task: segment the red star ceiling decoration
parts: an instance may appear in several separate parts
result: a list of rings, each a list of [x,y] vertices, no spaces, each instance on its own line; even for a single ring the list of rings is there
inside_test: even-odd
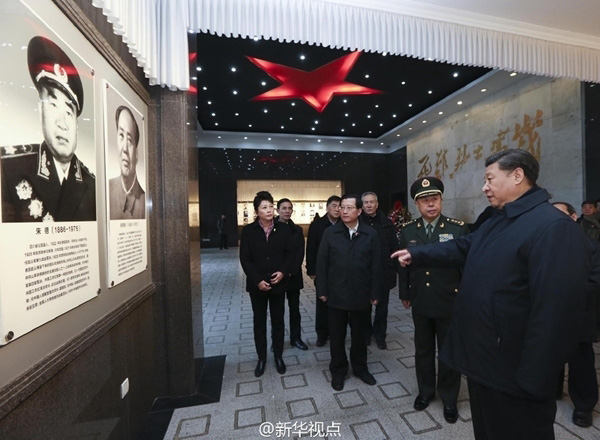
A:
[[[357,95],[380,94],[384,92],[378,90],[347,82],[345,79],[360,55],[360,51],[355,51],[309,72],[248,56],[249,60],[263,70],[273,78],[281,83],[281,85],[257,96],[251,100],[256,101],[290,99],[301,98],[319,112],[323,112],[334,95]]]

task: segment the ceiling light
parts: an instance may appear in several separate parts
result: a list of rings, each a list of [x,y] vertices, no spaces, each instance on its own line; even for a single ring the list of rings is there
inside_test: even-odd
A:
[[[408,130],[411,131],[412,129],[412,127],[409,127]]]
[[[347,103],[347,99],[343,99],[343,103]]]
[[[403,81],[402,80],[401,85],[405,85],[406,83],[407,82]]]
[[[367,115],[367,118],[371,118],[371,115]]]
[[[382,55],[383,56],[387,56],[387,52],[383,52]]]
[[[341,144],[344,142],[341,140],[338,142]]]
[[[379,143],[382,145],[384,145],[384,142]]]
[[[185,124],[190,125],[190,123],[188,122]]]
[[[239,116],[239,113],[235,113],[235,116]]]
[[[254,41],[258,41],[259,39],[259,37],[258,36],[254,36],[253,39]]]
[[[377,104],[376,103],[375,108],[378,108],[379,106],[379,104]]]
[[[383,123],[378,124],[381,126],[383,126]]]
[[[298,142],[299,141],[296,137],[295,141]]]
[[[237,95],[238,91],[237,93],[237,90],[233,90],[232,93],[235,95]]]
[[[402,135],[398,133],[396,136],[399,137]]]
[[[208,87],[204,86],[201,88],[205,91],[208,89],[206,88]]]
[[[392,117],[395,118],[398,116],[395,114],[393,114]]]
[[[363,145],[364,143],[364,141],[360,141],[360,144]]]
[[[459,76],[458,72],[456,72],[453,74],[453,78],[454,76],[455,78]]]
[[[244,140],[247,140],[249,138],[246,136],[244,136]]]
[[[293,120],[293,117],[290,117],[289,120]]]
[[[262,86],[266,86],[266,82],[264,81],[262,81],[261,84]]]
[[[281,127],[282,131],[284,128],[283,124]]]
[[[356,127],[356,123],[352,123],[353,128],[355,125]]]
[[[251,128],[252,128],[252,124],[249,124],[248,127]]]
[[[413,105],[414,104],[410,103],[409,102],[408,107],[412,107]]]
[[[320,122],[317,120],[316,119],[314,123],[317,124]]]
[[[268,109],[263,109],[264,114],[265,113],[268,113]]]
[[[369,78],[370,77],[368,73],[367,75],[366,73],[365,78]]]
[[[269,141],[271,141],[273,139],[269,137],[268,140]]]
[[[191,79],[195,81],[197,80],[197,77],[195,76],[194,75]]]
[[[347,117],[350,115],[347,113],[346,112],[344,116]]]
[[[432,94],[433,93],[431,89],[430,91],[429,89],[428,94]]]
[[[199,66],[197,66],[196,69],[198,71],[202,71],[202,68]]]
[[[291,106],[295,106],[295,102],[293,102],[292,101]]]
[[[344,132],[346,130],[342,128],[341,131],[342,132]]]
[[[318,142],[321,142],[321,139],[318,139]]]
[[[441,111],[437,114],[442,115],[443,113],[443,111]]]
[[[236,72],[237,68],[236,70],[236,67],[231,67],[231,72]]]
[[[221,139],[221,136],[219,134],[218,139]]]
[[[211,101],[207,101],[207,104],[210,105],[213,103]]]
[[[372,130],[369,130],[369,134],[372,134]]]
[[[426,123],[428,121],[424,120],[423,119],[422,123]]]
[[[218,126],[219,125],[218,122],[215,122],[215,126]]]
[[[457,105],[461,105],[464,103],[462,101],[458,101],[457,104]]]
[[[216,113],[215,113],[210,114],[214,117],[215,115],[216,117]]]
[[[512,72],[510,75],[512,77],[516,76],[518,74],[516,72]]]
[[[487,90],[488,89],[485,88],[481,89],[481,92],[486,92]]]
[[[314,131],[315,131],[315,127],[311,127],[311,130]]]
[[[300,55],[300,59],[303,60],[305,60],[305,55]]]

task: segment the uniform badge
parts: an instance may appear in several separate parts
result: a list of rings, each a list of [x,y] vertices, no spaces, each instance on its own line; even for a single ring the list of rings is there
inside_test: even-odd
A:
[[[446,242],[451,240],[455,237],[452,236],[454,235],[450,233],[448,234],[439,234],[439,242]]]
[[[40,157],[38,165],[38,175],[45,178],[47,180],[49,180],[50,175],[50,171],[48,167],[50,163],[47,159],[46,155],[46,151],[43,151]]]
[[[409,248],[411,246],[415,246],[417,245],[417,241],[415,240],[410,240],[408,243]]]
[[[424,187],[429,187],[430,185],[430,183],[428,179],[423,179],[421,184],[423,188]]]

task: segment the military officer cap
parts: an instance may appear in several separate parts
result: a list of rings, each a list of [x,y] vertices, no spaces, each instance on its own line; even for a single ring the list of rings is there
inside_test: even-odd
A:
[[[29,72],[35,87],[40,91],[42,85],[46,84],[58,88],[66,94],[72,101],[77,109],[77,116],[80,116],[83,106],[83,88],[79,73],[71,60],[61,48],[49,39],[39,36],[35,36],[29,42],[27,51]]]
[[[431,176],[426,176],[418,179],[412,184],[410,189],[411,197],[415,200],[420,197],[425,197],[437,194],[441,195],[444,191],[444,187],[443,182],[439,179],[435,177]]]

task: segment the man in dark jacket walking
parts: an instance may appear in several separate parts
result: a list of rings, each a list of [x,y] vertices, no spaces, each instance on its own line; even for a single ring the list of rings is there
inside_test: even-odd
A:
[[[377,380],[368,372],[367,361],[367,350],[365,334],[369,330],[371,305],[376,305],[382,293],[381,272],[381,254],[378,236],[376,231],[358,220],[362,205],[359,195],[350,194],[342,197],[340,210],[342,221],[325,231],[319,249],[317,263],[317,295],[320,301],[327,304],[331,355],[330,370],[332,377],[331,387],[337,391],[342,391],[348,368],[348,361],[345,348],[346,328],[350,323],[351,337],[350,362],[352,366],[353,374],[369,385],[375,385]]]
[[[442,361],[438,362],[436,376],[436,341],[438,351],[442,348],[450,324],[461,277],[461,267],[437,267],[423,266],[412,268],[401,268],[399,279],[399,296],[406,308],[412,307],[412,314],[414,326],[415,368],[419,393],[414,402],[414,408],[419,411],[424,410],[435,395],[436,389],[443,403],[443,417],[449,423],[454,423],[458,420],[457,400],[460,388],[461,375]],[[410,191],[421,216],[411,222],[404,224],[402,229],[400,247],[410,249],[415,246],[424,244],[449,241],[467,234],[468,230],[464,222],[444,216],[442,212],[442,195],[444,188],[443,182],[435,177],[421,177],[413,183]]]
[[[539,169],[538,161],[526,150],[510,149],[493,154],[486,159],[485,183],[482,189],[496,212],[474,233],[443,243],[430,244],[396,252],[392,257],[398,257],[401,265],[465,264],[452,321],[439,358],[467,377],[474,432],[477,439],[554,439],[553,425],[556,412],[555,392],[557,375],[579,342],[580,324],[584,319],[588,280],[591,264],[591,248],[579,226],[548,203],[549,193],[536,185]]]
[[[374,336],[378,348],[381,350],[387,349],[386,336],[389,298],[390,290],[396,286],[397,274],[398,266],[397,261],[389,258],[392,253],[399,249],[398,241],[395,229],[391,221],[382,212],[377,209],[379,205],[377,195],[373,192],[366,192],[361,195],[362,205],[362,213],[359,219],[377,231],[379,238],[382,257],[383,287],[381,298],[375,308],[375,315],[373,319],[372,326],[367,336],[367,345],[370,345],[370,337]]]
[[[286,294],[288,302],[289,313],[290,333],[290,342],[292,346],[302,350],[307,350],[308,348],[301,338],[301,317],[299,309],[299,304],[300,290],[304,287],[302,275],[302,265],[304,258],[304,237],[302,228],[294,223],[291,219],[293,211],[293,204],[288,198],[282,198],[277,203],[277,210],[279,214],[276,220],[289,226],[291,234],[290,237],[292,257],[292,269],[289,276]]]
[[[320,243],[325,230],[339,221],[340,213],[339,209],[341,200],[339,196],[331,195],[326,202],[326,215],[313,221],[309,227],[307,239],[306,256],[306,266],[309,277],[314,280],[316,288],[318,281],[316,278],[317,256]],[[329,336],[328,323],[328,313],[327,306],[321,301],[316,299],[315,329],[317,336],[316,346],[320,347],[324,346]]]

